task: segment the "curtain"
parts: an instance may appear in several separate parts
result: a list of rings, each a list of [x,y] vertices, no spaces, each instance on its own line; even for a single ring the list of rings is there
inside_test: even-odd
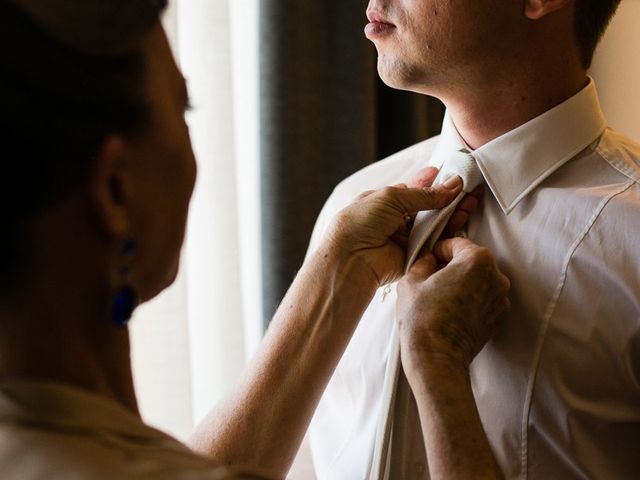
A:
[[[266,327],[303,260],[315,219],[334,186],[348,175],[374,161],[439,132],[444,109],[440,103],[427,97],[391,90],[379,81],[376,69],[376,51],[364,35],[366,1],[326,0],[322,2],[301,2],[297,0],[261,0],[260,5],[260,145],[261,177],[263,318]]]
[[[153,301],[138,308],[131,324],[134,377],[142,414],[147,421],[181,438],[186,438],[196,424],[232,387],[261,336],[261,311],[259,299],[259,211],[257,145],[257,0],[172,0],[163,22],[176,58],[187,80],[194,109],[187,117],[198,165],[198,178],[191,204],[185,245],[180,272],[174,285]]]

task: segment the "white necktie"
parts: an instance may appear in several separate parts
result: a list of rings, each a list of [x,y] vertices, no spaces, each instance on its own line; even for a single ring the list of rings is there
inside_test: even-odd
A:
[[[417,258],[423,246],[426,245],[430,251],[442,234],[451,216],[464,197],[483,182],[483,176],[474,158],[467,151],[460,151],[454,153],[446,160],[433,184],[443,183],[452,176],[459,175],[463,181],[463,190],[453,202],[441,210],[421,212],[417,215],[409,240],[405,270],[407,272]],[[401,373],[400,346],[397,329],[394,328],[391,343],[390,355],[385,377],[381,415],[376,436],[370,480],[384,480],[387,464],[393,425],[393,415],[399,378]]]

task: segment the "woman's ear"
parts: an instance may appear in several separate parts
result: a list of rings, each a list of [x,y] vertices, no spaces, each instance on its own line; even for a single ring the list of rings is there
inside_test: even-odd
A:
[[[90,186],[90,193],[95,209],[100,228],[110,237],[121,238],[128,234],[130,229],[129,213],[127,207],[131,194],[131,178],[125,158],[126,147],[122,139],[116,135],[110,135],[103,142],[95,157]]]
[[[572,1],[568,0],[525,0],[525,15],[532,20],[538,20],[553,12],[566,7]]]

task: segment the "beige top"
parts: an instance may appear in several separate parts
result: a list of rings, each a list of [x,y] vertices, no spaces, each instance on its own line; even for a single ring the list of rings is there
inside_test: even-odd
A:
[[[229,473],[212,465],[209,461],[193,452],[177,440],[144,424],[140,418],[114,401],[68,385],[44,382],[21,382],[0,382],[0,479],[5,480],[115,480],[211,480],[229,478]],[[246,476],[234,476],[233,478],[253,478]]]

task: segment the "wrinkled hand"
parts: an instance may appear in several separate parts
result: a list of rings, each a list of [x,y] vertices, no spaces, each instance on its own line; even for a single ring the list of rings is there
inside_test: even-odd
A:
[[[454,200],[461,189],[462,184],[459,177],[455,177],[447,184],[430,187],[437,173],[437,169],[426,169],[418,179],[414,179],[413,185],[419,185],[419,188],[411,188],[404,184],[364,193],[353,203],[341,211],[336,217],[328,232],[328,242],[341,252],[343,257],[355,259],[363,264],[363,275],[371,277],[378,287],[399,279],[403,272],[408,238],[415,214],[419,211],[442,208]]]
[[[412,370],[422,368],[426,362],[442,362],[454,368],[467,370],[472,360],[483,347],[493,333],[498,319],[511,306],[507,296],[510,286],[509,280],[500,272],[492,255],[487,249],[478,246],[466,239],[454,238],[437,243],[432,254],[428,254],[417,261],[398,284],[397,318],[401,343],[402,361],[408,376]],[[444,268],[437,270],[438,264],[447,263]]]
[[[454,235],[465,227],[471,215],[476,212],[483,197],[484,193],[484,185],[479,185],[469,194],[465,196],[457,206],[445,228],[443,235],[450,237]],[[431,186],[438,173],[438,169],[434,167],[428,167],[419,170],[413,178],[406,184],[412,188],[423,188]]]

